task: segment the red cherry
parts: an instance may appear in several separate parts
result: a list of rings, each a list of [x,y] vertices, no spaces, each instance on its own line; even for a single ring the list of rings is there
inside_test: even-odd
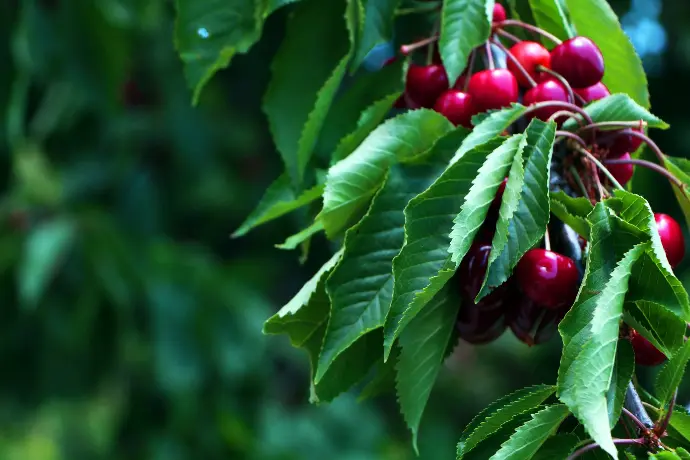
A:
[[[461,306],[456,323],[456,328],[461,338],[472,344],[484,344],[492,341],[501,336],[506,328],[506,324],[504,314],[502,309],[484,310],[478,306],[470,303],[466,303]]]
[[[685,245],[684,238],[681,227],[677,221],[667,214],[655,213],[654,215],[660,239],[670,265],[674,268],[678,266],[684,258],[685,250]]]
[[[518,339],[530,346],[537,344],[543,343],[551,339],[556,331],[560,320],[564,317],[569,308],[562,308],[558,310],[547,309],[540,306],[527,297],[521,297],[518,303],[515,307],[511,308],[506,311],[506,320],[510,328]]]
[[[666,360],[666,356],[662,353],[650,342],[635,330],[631,328],[630,333],[630,341],[634,351],[635,357],[635,361],[638,365],[645,366],[656,366],[662,363]]]
[[[605,148],[609,150],[609,156],[614,157],[618,157],[626,153],[635,151],[639,148],[643,141],[639,138],[629,133],[632,131],[643,133],[642,128],[635,128],[628,130],[620,130],[604,132],[597,138],[597,144],[601,147]]]
[[[470,95],[461,91],[455,89],[451,89],[443,93],[436,102],[433,108],[436,112],[443,114],[449,120],[456,125],[461,125],[468,128],[472,128],[471,120],[473,115],[477,113]]]
[[[507,107],[518,101],[518,85],[515,77],[508,69],[495,69],[493,70],[485,70],[475,73],[470,80],[468,91],[473,98],[475,105],[480,112]]]
[[[440,95],[449,88],[448,78],[445,70],[442,65],[434,64],[426,66],[421,66],[414,64],[410,64],[407,74],[405,91],[408,101],[408,106],[411,108],[422,107],[431,108]]]
[[[550,69],[551,56],[548,50],[539,43],[530,41],[523,41],[514,45],[509,51],[533,79],[537,79],[538,72],[536,68],[539,64]],[[507,59],[507,67],[516,77],[520,85],[524,87],[531,87],[529,82],[511,59]]]
[[[491,250],[491,243],[487,244],[480,242],[473,245],[463,259],[458,271],[461,295],[464,305],[474,304],[475,299],[479,292],[483,283],[487,268],[489,257]],[[476,306],[482,310],[491,310],[502,309],[504,302],[505,295],[509,288],[509,284],[505,283],[498,287],[480,301]]]
[[[507,14],[505,8],[499,3],[495,3],[494,5],[493,12],[493,16],[492,21],[495,22],[501,22],[506,20],[507,16]]]
[[[579,283],[579,273],[574,261],[568,257],[545,249],[532,249],[526,253],[517,265],[516,273],[518,282],[525,295],[533,301],[544,308],[559,309],[572,304],[576,297]]]
[[[573,88],[586,88],[594,85],[602,80],[604,73],[604,60],[601,51],[593,41],[586,37],[578,36],[565,41],[554,48],[551,52],[551,68],[566,79]]]
[[[608,88],[601,81],[593,85],[586,88],[574,89],[574,92],[584,99],[584,103],[581,105],[586,105],[594,101],[606,98],[611,94]]]
[[[624,186],[626,184],[632,179],[634,171],[634,166],[631,164],[607,164],[606,166],[609,171],[613,176],[620,184]],[[609,159],[613,159],[630,160],[632,156],[628,153],[626,153],[619,157],[613,157],[609,156]]]
[[[536,85],[525,93],[523,100],[524,105],[532,105],[541,102],[553,101],[568,102],[572,102],[566,88],[557,80],[552,78]],[[529,118],[537,118],[544,121],[548,120],[552,115],[563,108],[557,107],[546,107],[538,110],[529,115]],[[566,119],[559,119],[557,123],[561,124]]]

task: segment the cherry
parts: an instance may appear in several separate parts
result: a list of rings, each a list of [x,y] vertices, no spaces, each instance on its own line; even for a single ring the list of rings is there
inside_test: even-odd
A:
[[[631,164],[609,164],[605,166],[613,176],[620,184],[624,186],[626,184],[632,179],[634,171],[634,166]],[[631,156],[628,152],[619,157],[613,157],[609,156],[609,159],[613,159],[630,160]]]
[[[568,102],[572,102],[567,90],[562,83],[557,80],[552,78],[538,84],[526,92],[523,99],[523,104],[529,106],[541,102],[553,101]],[[537,118],[544,121],[548,120],[553,114],[562,109],[559,107],[544,107],[534,112],[527,117],[532,118]],[[562,124],[566,117],[557,119],[558,124]]]
[[[536,68],[539,64],[550,69],[551,56],[548,50],[539,43],[531,41],[523,41],[514,45],[509,51],[533,79],[537,78],[538,72]],[[512,60],[508,58],[507,63],[507,67],[516,77],[520,85],[524,87],[530,87],[530,83]]]
[[[507,16],[507,14],[505,8],[499,3],[495,3],[494,5],[493,12],[493,16],[492,21],[495,22],[501,22],[506,20]]]
[[[597,138],[597,144],[601,147],[607,148],[609,151],[609,155],[613,157],[619,157],[626,153],[636,151],[641,145],[643,140],[629,133],[632,131],[643,133],[642,128],[633,128],[629,130],[619,130],[605,133]]]
[[[554,48],[551,52],[551,69],[563,76],[570,84],[573,88],[586,88],[594,85],[602,80],[604,73],[604,60],[601,51],[593,41],[586,37],[578,36],[565,41]]]
[[[426,66],[421,66],[414,64],[410,64],[407,74],[405,91],[407,104],[409,108],[415,108],[422,107],[431,108],[440,95],[449,88],[448,78],[445,70],[443,66],[438,64],[433,64]]]
[[[483,283],[487,268],[489,257],[491,250],[491,244],[480,241],[473,245],[463,259],[458,271],[460,283],[460,290],[463,301],[466,305],[474,304],[475,299],[479,292]],[[495,289],[478,303],[477,307],[482,310],[499,310],[503,307],[505,295],[509,288],[509,284],[505,283]]]
[[[518,85],[515,76],[508,69],[495,69],[493,70],[485,70],[475,73],[470,79],[468,91],[473,98],[476,108],[480,112],[507,107],[518,101]]]
[[[593,85],[586,88],[574,89],[574,92],[584,99],[584,103],[581,105],[586,105],[594,101],[606,98],[611,94],[608,88],[601,81]]]
[[[456,328],[461,338],[472,344],[484,344],[492,341],[501,336],[506,328],[505,318],[502,309],[488,310],[483,310],[479,306],[468,303],[466,303],[461,306],[456,323]]]
[[[662,363],[666,360],[666,356],[658,350],[655,346],[639,333],[631,328],[629,338],[634,351],[636,363],[643,366],[656,366]]]
[[[449,120],[456,125],[461,125],[467,128],[472,128],[471,120],[473,115],[477,113],[470,95],[461,91],[455,89],[451,89],[443,93],[437,100],[433,108],[437,112],[443,114]]]
[[[506,320],[511,330],[518,339],[530,346],[546,342],[551,339],[557,329],[557,325],[567,312],[569,308],[562,308],[558,310],[547,309],[540,306],[527,297],[521,297],[517,305],[506,312]]]
[[[678,222],[669,215],[660,213],[655,213],[654,215],[660,239],[670,265],[674,268],[678,266],[684,258],[685,250],[685,244],[682,230]]]
[[[558,309],[572,304],[576,297],[579,283],[579,273],[575,262],[569,257],[544,249],[532,249],[525,254],[517,265],[516,273],[518,282],[525,295],[533,301],[545,308]]]

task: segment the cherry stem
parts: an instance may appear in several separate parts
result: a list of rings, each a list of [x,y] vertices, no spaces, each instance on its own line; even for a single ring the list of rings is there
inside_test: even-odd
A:
[[[575,181],[580,188],[582,192],[584,197],[591,199],[584,183],[579,173],[575,167],[574,166],[570,166],[570,172],[573,176],[575,180]]]
[[[577,145],[574,149],[582,154],[589,160],[596,165],[599,170],[604,173],[609,180],[617,189],[624,190],[622,186],[602,163],[590,152],[585,148],[581,146]]]
[[[537,84],[526,69],[524,67],[515,57],[499,40],[493,39],[492,42],[498,46],[506,55],[509,60],[514,64],[529,83],[531,87],[535,87]]]
[[[665,156],[661,150],[655,142],[651,140],[648,136],[641,132],[630,129],[631,130],[625,130],[620,133],[624,132],[640,139],[648,145],[651,150],[655,153],[661,164],[665,164]]]
[[[523,22],[518,20],[510,19],[495,24],[496,28],[500,29],[506,26],[516,26],[543,36],[547,38],[557,44],[561,44],[562,42],[560,39],[553,35],[538,27]]]
[[[677,389],[676,389],[670,401],[668,409],[663,418],[658,424],[654,431],[657,436],[662,436],[665,432],[670,422],[670,418],[671,418],[676,401],[677,397]]]
[[[581,456],[590,451],[600,447],[598,443],[594,442],[579,449],[569,456],[566,460],[573,460]],[[613,439],[613,443],[616,445],[644,445],[647,441],[643,438],[638,438],[636,439]]]
[[[568,93],[571,102],[576,102],[576,96],[572,88],[566,79],[558,73],[542,65],[537,65],[536,68],[538,71],[547,73],[557,79],[566,89]],[[580,101],[584,103],[584,99],[578,95],[577,96]]]
[[[554,121],[558,118],[563,116],[567,116],[569,118],[573,118],[581,127],[583,122],[578,118],[576,113],[566,110],[560,110],[556,112],[555,112],[549,117],[547,121]]]
[[[549,231],[547,226],[545,231],[544,238],[544,242],[545,248],[547,251],[551,251],[551,243]]]
[[[632,422],[634,422],[641,431],[641,433],[646,433],[650,430],[642,423],[642,421],[626,408],[623,408],[622,411]]]
[[[522,41],[521,39],[514,35],[502,29],[495,29],[495,33],[504,37],[516,43],[518,43]]]
[[[433,59],[434,51],[434,47],[433,43],[429,43],[427,47],[427,55],[426,57],[427,65],[431,65]],[[440,24],[440,17],[434,23],[431,35],[434,36],[439,36]]]
[[[492,51],[490,42],[486,41],[484,45],[485,47],[485,51],[488,62],[488,65],[490,70],[494,70],[495,69],[495,65]]]
[[[560,137],[572,139],[577,142],[581,145],[586,148],[587,146],[586,142],[578,135],[574,133],[567,131],[562,130],[558,130],[555,134],[557,138]]]
[[[412,52],[418,49],[433,43],[439,39],[438,35],[436,35],[416,42],[400,46],[400,52],[405,56],[409,55]]]
[[[467,69],[467,72],[463,86],[463,92],[467,93],[469,85],[470,80],[472,76],[477,52],[476,48],[471,51]]]
[[[605,160],[605,164],[627,164],[638,165],[647,168],[656,172],[664,176],[671,182],[678,187],[682,189],[684,186],[683,182],[672,174],[672,173],[663,167],[652,162],[646,160],[638,159],[611,159],[609,160]]]
[[[636,128],[641,126],[640,121],[627,122],[619,121],[606,121],[602,122],[599,122],[584,126],[580,130],[602,129],[606,128],[615,129]],[[646,126],[646,123],[643,122],[642,126]]]
[[[588,124],[593,124],[593,121],[587,112],[586,112],[581,108],[571,103],[559,101],[544,101],[531,105],[523,115],[524,116],[546,107],[556,107],[568,110],[581,115]]]
[[[596,166],[592,166],[593,175],[596,186],[599,194],[600,200],[604,200],[607,196],[608,194],[606,190],[603,186],[600,177],[599,172]]]

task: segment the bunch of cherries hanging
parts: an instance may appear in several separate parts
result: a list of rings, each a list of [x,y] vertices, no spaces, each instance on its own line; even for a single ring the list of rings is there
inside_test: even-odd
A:
[[[395,105],[402,109],[430,108],[442,114],[455,124],[472,130],[472,117],[477,114],[508,107],[519,101],[528,108],[523,118],[523,123],[535,117],[544,121],[555,121],[559,129],[569,117],[581,124],[577,132],[557,131],[557,141],[568,154],[560,156],[557,174],[568,193],[584,196],[595,202],[608,196],[610,188],[624,186],[632,177],[635,165],[651,168],[679,186],[679,181],[661,166],[644,160],[632,159],[631,155],[645,142],[663,163],[663,155],[655,143],[645,135],[643,122],[619,122],[594,123],[582,107],[611,94],[602,81],[605,70],[603,55],[597,45],[588,38],[579,36],[563,41],[536,26],[509,19],[503,6],[496,2],[493,13],[492,33],[489,40],[470,54],[466,70],[451,88],[436,45],[437,35],[401,48],[401,54],[408,55],[418,49],[432,46],[428,65],[409,63],[404,93]],[[479,292],[485,275],[506,178],[500,186],[483,227],[461,264],[456,276],[463,302],[456,325],[461,338],[472,344],[482,344],[494,341],[509,327],[517,338],[530,346],[545,342],[554,335],[558,324],[574,303],[583,274],[582,262],[587,243],[565,224],[553,219],[546,234],[545,247],[532,249],[523,256],[510,279],[476,304],[474,300]],[[681,227],[671,216],[656,213],[655,218],[661,240],[670,264],[675,268],[684,258],[685,245]],[[625,334],[634,347],[637,364],[650,366],[660,364],[666,357],[634,330],[627,328]],[[504,29],[516,27],[546,38],[554,44],[551,50],[536,41],[522,40]],[[506,54],[506,68],[496,68],[492,45]],[[484,58],[484,70],[475,70],[479,57]],[[510,48],[504,44],[504,39],[511,42]]]

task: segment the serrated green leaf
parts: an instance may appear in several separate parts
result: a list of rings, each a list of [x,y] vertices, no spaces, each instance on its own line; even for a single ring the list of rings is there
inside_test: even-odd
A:
[[[431,149],[437,140],[454,129],[451,123],[444,116],[432,111],[423,109],[408,112],[385,122],[372,132],[353,153],[330,168],[328,174],[324,194],[324,207],[319,217],[323,222],[328,236],[333,237],[347,227],[353,215],[362,210],[382,184],[389,167],[398,162],[409,161]]]
[[[530,5],[536,25],[545,30],[562,40],[567,40],[570,36],[570,27],[563,8],[558,0],[529,0]],[[553,47],[553,42],[546,37],[542,37],[543,44],[549,48]]]
[[[236,231],[230,237],[237,238],[245,235],[254,228],[283,216],[312,202],[317,199],[322,195],[324,187],[319,185],[303,192],[298,197],[295,193],[291,185],[289,177],[284,173],[269,186],[257,206]]]
[[[466,204],[477,209],[473,219],[482,222],[492,198],[487,197],[494,194],[524,137],[519,135],[507,141],[497,138],[482,145],[467,153],[462,159],[448,167],[440,177],[425,191],[410,201],[405,210],[405,244],[400,253],[393,261],[394,285],[393,301],[385,325],[384,352],[385,356],[406,325],[445,284],[455,272],[458,264],[452,261],[449,251],[453,222]],[[504,168],[501,178],[483,179],[481,186],[473,183],[482,170],[497,177],[491,166],[500,165]],[[470,199],[470,190],[483,199],[481,203]]]
[[[624,322],[639,332],[664,354],[670,356],[682,346],[687,325],[681,318],[663,305],[657,303],[644,300],[640,300],[633,302],[625,302]]]
[[[606,397],[609,414],[609,425],[611,429],[618,423],[622,410],[629,382],[631,381],[635,368],[634,352],[629,341],[620,341],[616,353],[615,362],[610,383]]]
[[[555,392],[555,386],[538,385],[519,390],[492,403],[475,417],[464,430],[457,447],[457,460],[461,459],[481,442],[517,416],[539,406]]]
[[[567,406],[563,405],[554,405],[548,407],[533,415],[532,420],[519,427],[507,442],[503,444],[500,450],[492,456],[490,460],[529,460],[536,453],[549,436],[555,433],[559,426],[570,414]]]
[[[657,376],[655,387],[657,398],[664,403],[670,400],[673,394],[681,383],[687,365],[690,360],[690,344],[686,341],[682,347],[672,355]]]
[[[687,450],[681,447],[677,447],[676,450],[676,452],[681,459],[684,460],[690,460],[690,452]]]
[[[575,449],[575,448],[580,441],[576,435],[568,433],[554,435],[547,440],[532,458],[532,460],[545,460],[566,459]]]
[[[647,123],[650,128],[668,129],[669,125],[665,122],[651,113],[632,99],[627,94],[612,94],[612,95],[594,102],[590,104],[584,109],[590,116],[595,123],[610,121],[627,122],[634,122],[642,120]],[[575,120],[570,119],[564,124],[563,129],[568,130],[575,130],[578,126]]]
[[[670,426],[674,429],[683,437],[688,441],[690,441],[690,416],[687,412],[675,409],[671,417],[670,422]]]
[[[549,200],[550,167],[556,128],[555,123],[545,123],[535,118],[526,129],[526,145],[523,155],[526,161],[523,174],[521,159],[517,154],[516,159],[520,158],[520,163],[512,167],[503,197],[503,201],[499,213],[499,217],[492,245],[486,276],[477,301],[489,294],[492,289],[504,283],[510,276],[514,268],[525,253],[539,242],[544,236],[550,215]],[[514,206],[511,200],[515,201]]]
[[[481,442],[474,448],[470,451],[462,456],[462,460],[485,460],[489,458],[499,450],[502,444],[508,441],[517,428],[528,422],[533,414],[539,411],[542,406],[530,409],[521,414],[516,416],[502,426],[493,434]]]
[[[441,26],[439,43],[441,56],[451,86],[454,84],[465,68],[471,51],[482,44],[490,37],[494,0],[444,0],[441,15]]]
[[[349,62],[349,49],[352,30],[351,20],[343,21],[344,11],[328,2],[311,0],[299,3],[289,20],[285,37],[272,63],[272,79],[264,99],[264,107],[275,144],[285,164],[288,173],[294,184],[301,185],[305,168],[309,160],[328,110]],[[352,0],[347,3],[347,18],[351,16],[352,4]]]
[[[686,222],[690,227],[690,195],[688,192],[688,187],[690,187],[690,159],[665,156],[664,159],[664,166],[676,177],[684,184],[686,188],[680,188],[675,185],[672,185],[673,190],[686,220]]]
[[[592,39],[598,46],[603,54],[606,70],[603,81],[612,93],[626,93],[638,103],[644,107],[650,107],[646,76],[641,61],[628,37],[622,29],[614,11],[606,1],[596,0],[566,0],[571,20],[578,34]]]
[[[185,75],[189,85],[193,92],[193,103],[196,104],[203,88],[217,71],[228,66],[235,53],[246,53],[260,37],[264,18],[264,2],[260,0],[176,0],[177,16],[175,27],[175,41],[177,50],[184,65]]]
[[[682,460],[682,458],[675,453],[670,451],[663,451],[655,454],[651,453],[649,453],[649,459],[658,460]]]
[[[358,402],[373,398],[385,393],[394,391],[395,387],[396,367],[398,359],[399,348],[395,347],[393,351],[391,359],[385,362],[382,358],[378,361],[374,371],[374,376],[366,385],[362,390],[358,398]]]
[[[392,37],[395,11],[401,0],[361,0],[363,3],[363,26],[360,31],[358,43],[353,62],[351,67],[354,72],[362,63],[370,51],[380,44],[389,42]]]
[[[293,235],[287,238],[284,243],[274,246],[279,249],[288,250],[294,250],[301,244],[308,240],[314,235],[319,232],[323,230],[323,226],[320,221],[316,221],[308,227]]]
[[[453,159],[453,163],[469,151],[485,143],[499,135],[522,116],[527,108],[519,104],[515,104],[508,108],[493,112],[482,120],[481,123],[475,125],[472,131],[464,141]]]
[[[400,354],[397,367],[396,388],[401,411],[408,426],[412,432],[414,449],[418,453],[417,442],[418,430],[422,415],[437,376],[442,366],[443,360],[448,343],[450,339],[460,305],[460,300],[453,290],[448,288],[439,291],[429,303],[426,309],[411,322],[400,338]]]
[[[404,243],[404,209],[410,199],[425,189],[442,170],[448,159],[447,154],[445,160],[439,165],[408,166],[398,165],[392,167],[385,184],[374,198],[369,210],[362,220],[346,232],[344,245],[345,251],[342,259],[327,281],[327,287],[332,303],[331,314],[316,376],[317,383],[337,356],[364,334],[383,326],[391,303],[393,286],[392,262]]]
[[[593,206],[587,198],[581,197],[574,198],[569,196],[562,191],[551,193],[550,200],[550,208],[551,212],[585,239],[589,238],[589,225],[586,219],[587,215],[592,211]]]

